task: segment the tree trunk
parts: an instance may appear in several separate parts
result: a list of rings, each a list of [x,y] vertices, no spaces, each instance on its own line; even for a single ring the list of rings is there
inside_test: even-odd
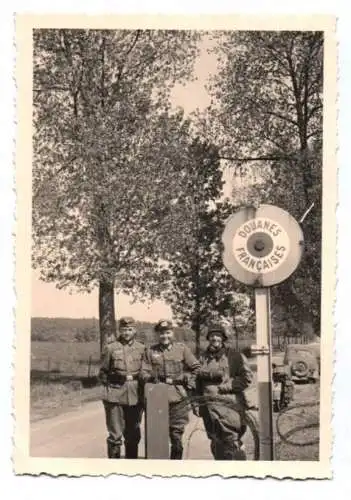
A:
[[[112,282],[101,280],[99,283],[99,317],[100,339],[100,352],[102,352],[103,347],[106,341],[109,337],[116,337],[115,305],[114,307],[114,286]]]
[[[237,352],[241,351],[240,350],[239,337],[239,333],[237,328],[234,329],[235,335],[235,347]]]
[[[196,348],[196,357],[199,358],[200,354],[200,340],[201,334],[199,322],[196,326],[195,330]]]
[[[195,338],[196,344],[195,349],[196,357],[198,358],[200,354],[200,341],[201,335],[200,306],[200,290],[197,288],[195,300],[195,311],[193,324],[193,328],[195,332]]]
[[[233,310],[233,322],[232,320],[233,331],[235,338],[235,347],[237,352],[239,352],[239,334],[238,329],[236,323],[236,316],[237,312],[236,311],[236,307],[234,307]]]
[[[199,357],[200,353],[200,347],[201,331],[201,327],[200,316],[197,311],[192,318],[192,323],[191,327],[192,329],[195,333],[195,353],[196,357]]]
[[[312,320],[313,330],[314,335],[318,336],[319,338],[321,335],[321,328],[320,315],[316,316],[313,316]]]

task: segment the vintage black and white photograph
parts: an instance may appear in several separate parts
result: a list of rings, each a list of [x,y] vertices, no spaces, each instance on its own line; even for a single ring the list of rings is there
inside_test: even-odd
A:
[[[167,476],[193,470],[195,475],[255,475],[255,462],[264,462],[263,474],[294,477],[328,477],[331,450],[331,401],[335,235],[335,124],[333,120],[335,73],[333,19],[269,22],[221,23],[201,22],[198,28],[184,22],[130,22],[106,17],[106,24],[71,16],[37,20],[22,15],[18,27],[19,123],[24,131],[18,170],[18,192],[23,194],[16,253],[27,256],[19,263],[17,283],[19,305],[16,377],[17,460],[19,472],[77,473],[79,463],[83,473],[161,473],[161,463]],[[202,460],[202,471],[196,470],[196,461]]]

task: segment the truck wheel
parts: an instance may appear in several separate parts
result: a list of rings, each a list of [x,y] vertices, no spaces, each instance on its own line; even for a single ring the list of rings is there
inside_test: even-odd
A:
[[[308,365],[305,361],[301,360],[299,360],[292,365],[291,370],[293,374],[297,377],[302,378],[306,376],[308,374],[309,370]]]

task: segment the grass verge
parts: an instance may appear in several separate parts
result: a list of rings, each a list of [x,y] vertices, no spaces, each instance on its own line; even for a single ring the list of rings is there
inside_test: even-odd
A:
[[[84,387],[81,381],[75,380],[63,383],[59,381],[36,381],[31,383],[30,408],[30,420],[31,422],[52,417],[80,407],[85,403],[101,399],[101,386],[95,385],[88,387]]]

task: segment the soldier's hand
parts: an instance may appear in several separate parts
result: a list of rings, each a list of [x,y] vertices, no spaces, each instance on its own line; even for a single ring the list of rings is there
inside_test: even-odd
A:
[[[139,373],[138,380],[143,384],[149,383],[154,381],[154,377],[150,374],[143,373]]]
[[[101,384],[105,386],[106,386],[108,382],[107,377],[108,376],[104,373],[100,373],[98,376],[98,379],[100,383]]]
[[[192,391],[190,390],[194,390],[196,385],[194,378],[194,377],[191,376],[187,374],[184,374],[183,377],[183,384],[186,389]]]
[[[198,374],[199,379],[216,382],[221,382],[223,375],[221,371],[219,370],[207,370],[201,369]]]
[[[198,405],[193,405],[192,407],[192,411],[193,413],[196,417],[200,417],[200,410]]]
[[[219,384],[218,390],[219,394],[227,394],[232,392],[232,384],[229,382],[225,383],[224,383],[220,385]]]

